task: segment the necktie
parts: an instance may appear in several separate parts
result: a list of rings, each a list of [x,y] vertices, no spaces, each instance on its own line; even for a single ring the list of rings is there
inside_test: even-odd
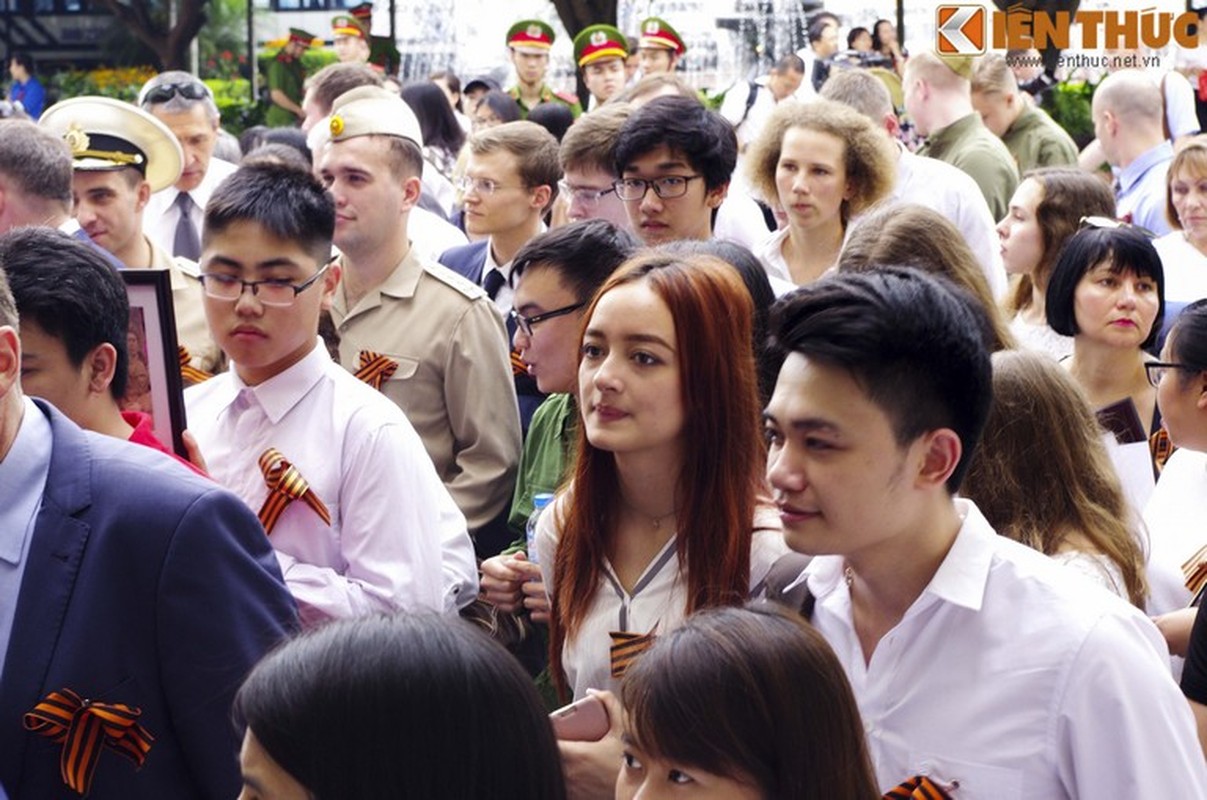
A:
[[[269,489],[269,495],[265,500],[258,516],[266,532],[270,534],[279,518],[289,504],[300,497],[329,527],[331,523],[330,512],[297,469],[275,448],[269,448],[260,456],[259,465]]]
[[[200,258],[201,249],[198,231],[191,217],[191,211],[195,204],[188,192],[180,192],[177,197],[176,204],[180,212],[180,217],[176,228],[173,247],[173,255],[180,256],[196,261]]]
[[[68,787],[82,795],[87,795],[103,747],[107,747],[130,759],[140,768],[155,738],[136,721],[142,710],[121,704],[111,704],[81,699],[75,692],[65,688],[51,693],[23,718],[24,728],[45,736],[62,745],[60,760],[61,777]]]
[[[487,274],[483,282],[483,287],[491,300],[494,300],[505,281],[503,274],[496,268],[492,268]]]
[[[356,378],[368,384],[373,388],[380,391],[383,383],[391,377],[399,366],[398,362],[384,355],[372,351],[362,350],[359,354],[359,369],[353,374]]]

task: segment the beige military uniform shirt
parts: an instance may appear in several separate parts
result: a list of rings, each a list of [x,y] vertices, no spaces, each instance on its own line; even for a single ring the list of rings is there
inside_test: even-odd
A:
[[[498,515],[511,500],[521,448],[520,424],[503,320],[481,288],[437,263],[420,259],[412,249],[389,277],[349,309],[342,284],[334,299],[331,316],[340,338],[339,361],[354,374],[360,367],[360,352],[371,351],[396,361],[398,366],[381,390],[403,410],[422,439],[435,467],[474,532]]]
[[[225,357],[211,336],[205,316],[199,266],[193,261],[183,258],[174,258],[148,237],[152,255],[150,268],[167,270],[170,275],[173,305],[176,324],[178,344],[186,348],[191,356],[190,362],[191,366],[209,373],[216,373],[225,370]]]

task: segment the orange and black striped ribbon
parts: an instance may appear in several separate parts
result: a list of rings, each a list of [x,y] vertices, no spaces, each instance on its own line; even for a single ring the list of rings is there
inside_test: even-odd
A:
[[[656,638],[654,633],[641,634],[628,632],[614,632],[608,633],[612,641],[610,652],[611,673],[614,678],[620,679],[635,660],[652,646]]]
[[[519,350],[513,349],[510,353],[510,360],[514,376],[528,375],[527,364],[522,360]]]
[[[296,499],[303,499],[327,525],[331,524],[330,512],[297,469],[275,448],[269,448],[260,456],[259,465],[269,489],[269,494],[259,512],[259,518],[266,532],[270,534],[286,507]]]
[[[372,351],[361,350],[359,354],[359,369],[354,373],[355,377],[380,391],[384,382],[392,376],[399,366],[397,361],[386,356]]]
[[[952,800],[951,795],[926,776],[915,776],[883,794],[884,800]]]
[[[212,377],[212,373],[191,366],[191,355],[186,347],[182,345],[178,347],[178,355],[182,378],[187,385],[194,385],[205,381]]]
[[[65,688],[51,693],[23,718],[24,727],[62,744],[60,763],[62,779],[73,790],[81,795],[87,795],[103,747],[107,747],[130,759],[137,767],[141,767],[155,739],[137,720],[142,710],[125,705],[102,703],[82,699],[74,692]]]
[[[1182,564],[1182,568],[1185,584],[1192,596],[1198,596],[1207,583],[1207,546],[1204,546]]]
[[[1164,427],[1159,427],[1149,438],[1150,453],[1158,474],[1162,471],[1168,459],[1176,449],[1169,437],[1168,433]]]

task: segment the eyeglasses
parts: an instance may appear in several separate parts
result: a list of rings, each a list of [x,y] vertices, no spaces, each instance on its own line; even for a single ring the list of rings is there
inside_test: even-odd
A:
[[[210,96],[209,88],[198,82],[189,82],[187,83],[175,83],[163,84],[150,89],[144,97],[142,105],[163,103],[168,101],[178,94],[187,99],[194,100],[201,100]]]
[[[201,273],[199,277],[206,295],[214,299],[230,301],[238,301],[246,289],[250,288],[253,295],[265,306],[278,307],[288,307],[294,304],[297,296],[317,281],[326,271],[329,265],[325,265],[315,274],[301,284],[294,284],[288,281],[279,279],[271,279],[255,281],[246,281],[236,276],[220,273]]]
[[[533,325],[546,320],[570,314],[585,306],[587,303],[577,303],[529,317],[523,315],[514,309],[510,311],[510,316],[516,323],[519,330],[529,337],[533,336]]]
[[[1144,366],[1149,383],[1154,387],[1158,386],[1165,375],[1169,370],[1176,369],[1180,369],[1187,370],[1191,368],[1186,365],[1178,363],[1153,361],[1154,362],[1146,362]]]
[[[1132,223],[1103,216],[1085,216],[1080,218],[1079,225],[1080,229],[1124,229],[1135,230],[1150,239],[1155,239],[1157,235],[1153,232],[1141,226]]]
[[[565,195],[585,206],[594,206],[605,196],[616,191],[615,186],[604,189],[580,188],[575,188],[563,180],[558,182],[559,190]]]
[[[500,189],[515,188],[515,187],[503,186],[492,179],[484,178],[474,178],[467,175],[461,178],[456,187],[464,194],[468,194],[472,191],[481,196],[490,196]]]
[[[658,198],[663,199],[677,198],[686,194],[690,180],[701,178],[700,174],[690,176],[666,176],[654,179],[624,178],[614,182],[613,187],[618,197],[625,201],[634,201],[643,199],[651,187]]]

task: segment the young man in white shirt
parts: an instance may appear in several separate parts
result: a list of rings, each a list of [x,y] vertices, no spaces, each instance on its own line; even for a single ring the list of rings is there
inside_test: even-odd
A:
[[[1188,708],[1169,674],[1167,650],[1154,625],[1141,612],[1096,587],[1069,579],[1048,557],[996,534],[972,502],[955,498],[991,403],[991,375],[983,313],[945,282],[914,270],[891,268],[880,272],[837,275],[798,290],[778,308],[773,336],[787,355],[765,417],[769,452],[768,473],[790,548],[816,556],[800,577],[815,599],[810,618],[843,663],[860,707],[874,768],[884,790],[917,776],[958,798],[1207,797],[1207,773]]]
[[[289,166],[262,164],[241,168],[218,189],[207,208],[201,265],[207,318],[214,337],[231,360],[231,370],[189,390],[185,395],[191,426],[212,476],[259,511],[304,624],[418,607],[452,611],[470,602],[477,593],[476,566],[466,524],[405,415],[388,399],[332,361],[317,334],[319,311],[329,308],[340,279],[340,266],[329,261],[336,214],[333,200],[313,176]]]

